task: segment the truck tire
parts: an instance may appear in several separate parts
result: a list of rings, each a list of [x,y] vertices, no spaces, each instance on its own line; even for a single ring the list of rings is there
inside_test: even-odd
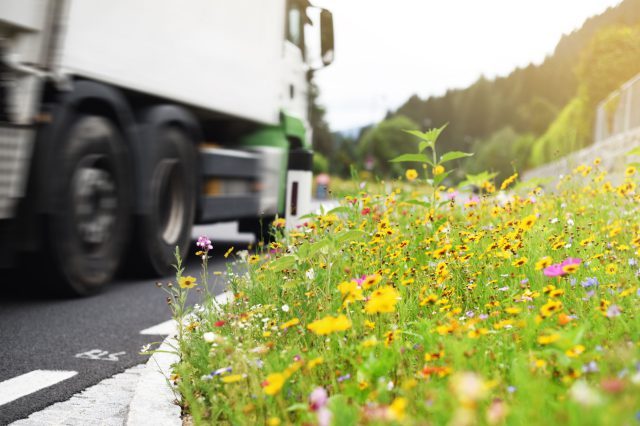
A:
[[[123,249],[130,224],[130,184],[126,148],[120,133],[109,118],[90,115],[75,115],[70,120],[57,146],[54,175],[50,177],[49,183],[54,202],[51,214],[47,216],[48,246],[54,266],[60,278],[57,282],[63,291],[76,295],[88,295],[94,293],[111,280],[121,261]]]
[[[148,213],[138,218],[136,225],[136,239],[138,250],[130,260],[133,268],[147,275],[162,276],[169,274],[175,261],[174,254],[177,246],[183,259],[188,252],[195,212],[197,174],[194,142],[181,130],[175,127],[165,127],[159,131],[160,136],[155,142],[155,154],[151,166],[151,178],[149,198],[150,206]]]

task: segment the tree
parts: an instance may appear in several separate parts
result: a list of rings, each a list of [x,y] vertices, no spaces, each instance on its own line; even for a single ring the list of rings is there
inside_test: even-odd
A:
[[[387,177],[399,176],[403,174],[405,169],[417,166],[406,163],[391,163],[388,161],[402,154],[416,151],[416,141],[414,136],[413,136],[402,131],[419,129],[419,126],[412,120],[404,116],[395,116],[383,121],[373,128],[367,131],[360,140],[358,148],[358,159],[360,163],[360,167],[367,169],[370,162],[372,171],[378,176]]]

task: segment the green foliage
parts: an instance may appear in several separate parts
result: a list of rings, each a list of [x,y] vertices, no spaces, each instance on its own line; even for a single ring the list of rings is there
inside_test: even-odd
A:
[[[591,142],[593,115],[593,109],[588,107],[585,97],[576,97],[564,108],[545,133],[539,139],[535,141],[532,151],[531,161],[533,166],[537,166],[557,159],[569,153],[587,146]]]
[[[596,34],[592,41],[582,53],[579,65],[576,70],[580,85],[579,89],[580,95],[584,96],[590,108],[594,107],[622,84],[640,72],[640,27],[615,26],[604,29]]]
[[[383,121],[373,128],[367,131],[362,138],[358,147],[358,156],[362,169],[370,157],[373,161],[373,171],[376,175],[384,177],[390,177],[401,176],[404,171],[404,166],[396,163],[391,163],[388,161],[406,152],[416,151],[416,147],[415,138],[402,130],[406,129],[417,128],[417,124],[408,118],[401,116],[396,116]]]
[[[531,151],[535,138],[530,134],[521,135],[517,133],[510,127],[506,127],[491,135],[488,139],[477,141],[474,147],[476,156],[465,164],[465,169],[471,173],[478,173],[485,170],[490,170],[498,173],[499,179],[505,179],[515,171],[513,170],[522,171],[527,167]]]
[[[314,175],[315,174],[325,173],[329,172],[329,162],[325,156],[318,152],[314,152],[313,157],[313,164],[312,166]]]
[[[440,143],[446,150],[475,151],[480,147],[471,148],[475,141],[487,141],[502,129],[509,127],[517,134],[539,136],[546,134],[555,119],[564,113],[563,122],[577,129],[572,137],[569,127],[561,130],[555,123],[553,132],[543,137],[547,142],[536,144],[537,159],[532,163],[539,164],[553,158],[553,151],[566,152],[590,142],[593,123],[592,111],[597,103],[623,82],[639,71],[637,53],[640,47],[637,31],[626,27],[640,24],[640,0],[625,0],[617,6],[609,9],[600,15],[587,20],[581,28],[561,38],[554,52],[541,64],[516,69],[510,75],[492,80],[481,77],[469,88],[450,90],[442,96],[423,99],[413,96],[393,114],[405,116],[424,128],[437,123],[452,122]],[[485,168],[479,157],[465,163],[465,168],[479,162],[476,171]],[[568,135],[572,138],[568,146],[558,137]],[[530,148],[531,139],[521,141],[522,148]],[[573,101],[578,94],[588,107]],[[507,170],[504,166],[490,165],[493,170]],[[574,121],[567,122],[567,107]],[[517,159],[517,163],[527,163]],[[576,109],[582,109],[578,115]]]

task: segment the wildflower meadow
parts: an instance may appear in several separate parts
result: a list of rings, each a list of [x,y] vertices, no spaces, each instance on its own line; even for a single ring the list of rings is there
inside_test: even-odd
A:
[[[416,136],[416,153],[402,155],[393,161],[422,165],[411,169],[385,193],[370,193],[365,185],[359,193],[343,198],[338,208],[309,216],[299,226],[286,231],[283,219],[274,222],[274,241],[253,253],[226,253],[237,261],[221,279],[226,280],[234,299],[222,305],[207,293],[196,309],[185,306],[186,294],[207,278],[206,259],[212,242],[202,237],[197,249],[203,258],[203,277],[184,277],[178,261],[176,284],[169,291],[179,327],[178,344],[180,359],[171,376],[181,396],[184,411],[196,424],[339,425],[374,424],[431,425],[539,425],[640,424],[640,196],[636,191],[637,173],[633,164],[615,185],[595,158],[552,183],[520,182],[516,173],[498,185],[490,173],[471,176],[458,189],[443,187],[452,161],[471,154],[453,152],[437,155],[436,141],[442,128],[425,132],[409,132]],[[472,185],[481,189],[477,194],[465,189]]]

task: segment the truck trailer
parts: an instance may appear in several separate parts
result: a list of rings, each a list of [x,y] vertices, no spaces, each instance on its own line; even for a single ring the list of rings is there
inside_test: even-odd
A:
[[[1,0],[0,5],[0,266],[7,267],[35,253],[54,270],[61,289],[79,295],[92,294],[112,279],[125,260],[136,269],[159,276],[169,273],[176,246],[186,255],[193,224],[238,220],[241,231],[250,231],[264,237],[266,228],[276,216],[293,218],[304,214],[310,200],[312,155],[309,122],[309,85],[314,71],[330,64],[333,58],[333,25],[331,12],[312,6],[307,0]]]

